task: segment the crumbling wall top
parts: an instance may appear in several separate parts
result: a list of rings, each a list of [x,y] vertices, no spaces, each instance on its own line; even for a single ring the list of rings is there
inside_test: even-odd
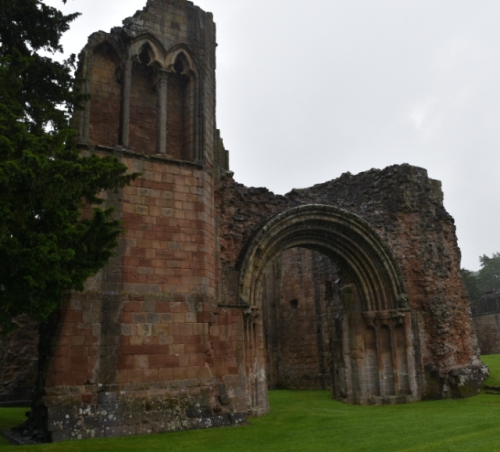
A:
[[[133,39],[146,33],[152,34],[159,39],[166,48],[177,42],[188,42],[189,45],[196,47],[202,45],[204,40],[203,31],[210,29],[214,29],[213,18],[212,14],[205,12],[191,2],[184,0],[149,0],[145,7],[141,10],[137,11],[132,17],[126,18],[123,22],[123,29],[129,37]]]
[[[186,0],[149,0],[144,8],[133,15],[123,20],[121,27],[113,27],[109,32],[99,31],[90,35],[85,49],[89,50],[106,41],[112,45],[119,53],[123,52],[123,43],[128,44],[136,42],[142,38],[147,38],[152,44],[152,50],[157,51],[164,56],[172,47],[182,43],[194,53],[198,53],[215,39],[215,26],[212,13],[207,13],[191,2]]]

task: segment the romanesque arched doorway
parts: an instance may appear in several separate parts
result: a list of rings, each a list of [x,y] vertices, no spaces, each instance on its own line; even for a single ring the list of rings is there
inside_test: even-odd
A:
[[[245,359],[249,409],[257,413],[267,410],[267,386],[265,370],[266,347],[264,337],[262,313],[263,287],[262,283],[268,264],[284,251],[298,247],[318,251],[332,259],[349,281],[349,296],[341,294],[341,308],[331,313],[328,325],[330,341],[332,395],[337,399],[352,403],[393,403],[418,399],[415,369],[413,336],[409,306],[402,278],[390,251],[378,234],[361,218],[344,210],[325,205],[304,205],[286,211],[271,219],[254,237],[241,260],[239,287],[240,302],[247,306],[245,317]]]

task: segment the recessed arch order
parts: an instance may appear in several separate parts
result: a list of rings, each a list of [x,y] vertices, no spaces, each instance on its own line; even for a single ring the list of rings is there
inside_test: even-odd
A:
[[[362,299],[363,310],[370,311],[398,309],[398,305],[406,304],[406,293],[399,269],[388,247],[374,229],[364,220],[354,214],[333,206],[317,204],[309,204],[290,209],[276,216],[263,226],[253,239],[241,262],[239,286],[240,301],[251,306],[260,306],[260,282],[266,266],[277,254],[292,247],[302,247],[316,250],[332,257],[343,266],[347,267],[355,279]]]

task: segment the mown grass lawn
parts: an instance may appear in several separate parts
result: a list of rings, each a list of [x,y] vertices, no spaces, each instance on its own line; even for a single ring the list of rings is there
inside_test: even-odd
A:
[[[330,399],[328,391],[280,391],[270,391],[271,412],[263,417],[251,419],[251,425],[243,427],[203,430],[134,437],[90,440],[31,446],[9,446],[6,441],[0,442],[0,452],[28,451],[33,452],[60,451],[65,452],[102,451],[117,452],[121,451],[216,452],[263,451],[278,452],[308,451],[500,451],[500,395],[483,394],[469,399],[419,402],[405,405],[366,407],[347,405]],[[4,429],[22,422],[26,408],[0,409],[0,429]],[[490,367],[492,374],[487,384],[500,384],[500,355],[484,356],[484,360]]]
[[[500,386],[500,355],[488,355],[481,357],[482,361],[489,366],[490,370],[490,374],[489,378],[484,383],[488,385],[493,385]]]

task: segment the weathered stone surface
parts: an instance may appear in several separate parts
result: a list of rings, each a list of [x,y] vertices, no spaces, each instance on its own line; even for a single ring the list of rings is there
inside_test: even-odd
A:
[[[285,251],[267,266],[262,284],[264,285],[262,307],[266,340],[267,380],[269,388],[314,389],[325,389],[331,387],[330,363],[331,359],[329,333],[333,325],[335,315],[340,309],[340,300],[338,294],[340,276],[337,269],[332,261],[320,253],[302,248],[293,248]]]
[[[284,196],[276,196],[265,189],[246,188],[227,177],[222,180],[218,194],[221,223],[221,256],[223,272],[229,273],[239,268],[252,237],[277,215],[297,206],[319,203],[333,206],[354,214],[367,222],[388,248],[395,260],[406,292],[401,300],[395,301],[403,307],[408,299],[412,319],[408,335],[415,347],[415,361],[420,397],[445,397],[451,395],[445,384],[457,384],[448,374],[456,369],[484,369],[479,360],[476,340],[472,325],[468,300],[459,275],[460,253],[457,244],[453,219],[443,208],[440,182],[429,179],[425,170],[407,165],[401,165],[379,170],[371,170],[356,176],[345,174],[338,179],[306,189],[295,190]],[[311,246],[314,238],[308,238],[302,246]],[[332,249],[324,246],[323,251],[330,254]],[[322,234],[318,226],[318,237]]]
[[[85,109],[75,115],[74,124],[80,133],[82,152],[112,154],[141,176],[119,193],[105,193],[107,206],[114,206],[125,227],[114,259],[88,283],[82,293],[71,293],[61,312],[57,332],[47,350],[53,351],[43,366],[45,425],[53,441],[162,432],[243,424],[248,416],[268,412],[267,386],[331,388],[333,397],[354,404],[388,404],[442,397],[462,397],[475,394],[488,371],[479,359],[468,299],[459,275],[460,257],[453,219],[444,209],[440,182],[428,178],[426,170],[402,164],[354,175],[347,173],[329,182],[277,196],[264,188],[248,188],[234,181],[215,120],[215,27],[212,16],[185,0],[149,0],[145,8],[111,31],[92,34],[81,55],[79,73],[91,98]]]
[[[6,405],[24,403],[30,400],[35,381],[37,369],[38,324],[24,320],[18,320],[19,329],[5,337],[0,338],[0,405]]]
[[[486,295],[471,303],[473,320],[481,354],[487,355],[500,353],[500,294],[494,293]]]

